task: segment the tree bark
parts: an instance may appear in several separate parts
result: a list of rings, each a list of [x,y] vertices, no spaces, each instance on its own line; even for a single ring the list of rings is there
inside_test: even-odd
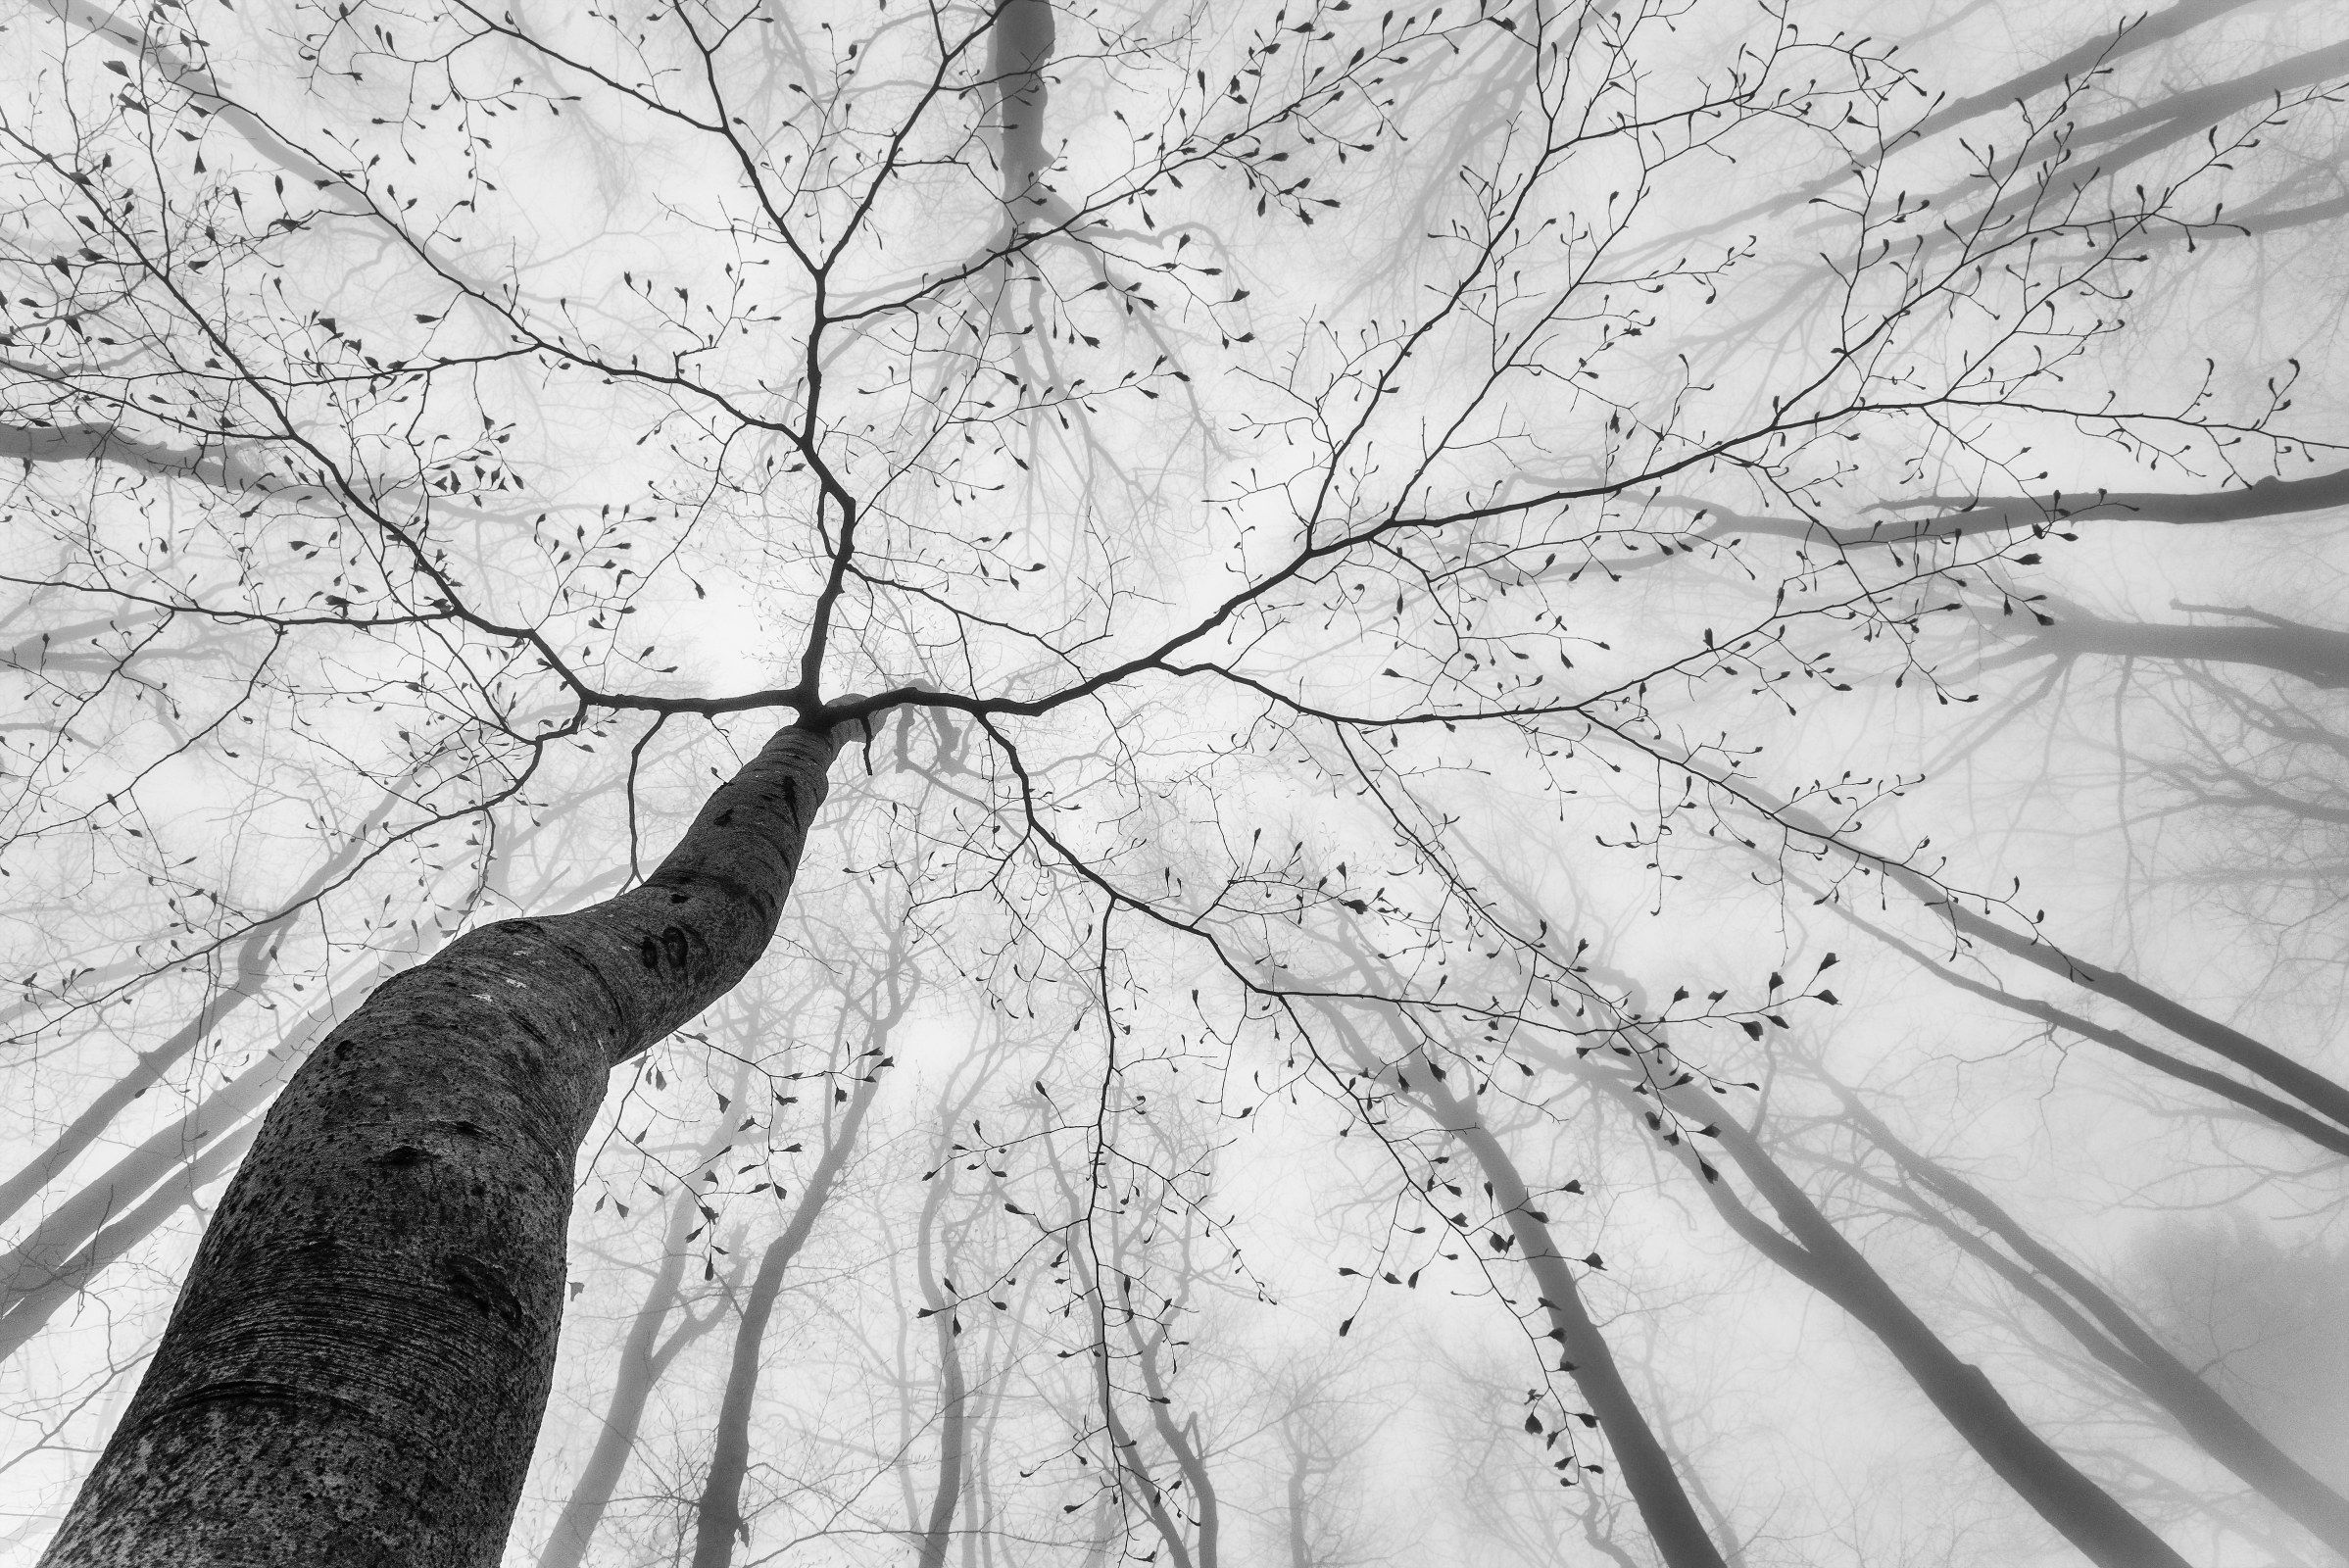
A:
[[[838,745],[834,734],[794,726],[778,734],[706,804],[682,841],[643,886],[573,913],[485,925],[383,986],[319,1047],[281,1095],[209,1229],[151,1367],[46,1555],[44,1568],[132,1568],[314,1563],[349,1568],[491,1568],[500,1560],[550,1386],[565,1285],[565,1237],[576,1155],[615,1067],[689,1020],[738,983],[771,940]]]

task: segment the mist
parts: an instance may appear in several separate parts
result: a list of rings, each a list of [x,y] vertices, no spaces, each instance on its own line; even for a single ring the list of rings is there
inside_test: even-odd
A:
[[[1983,1568],[2349,1562],[2349,468],[2347,28],[2325,0],[1454,0],[1443,6],[968,4],[38,4],[8,16],[0,74],[0,1560],[38,1565],[1096,1568]]]

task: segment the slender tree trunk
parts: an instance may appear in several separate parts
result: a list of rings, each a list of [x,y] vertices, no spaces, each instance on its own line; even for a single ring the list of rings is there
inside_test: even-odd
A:
[[[2087,990],[2104,995],[2294,1097],[2337,1124],[2349,1128],[2349,1088],[2246,1035],[2170,998],[2118,971],[2093,967],[2047,942],[2019,935],[1958,904],[1924,879],[1903,873],[1913,892],[1950,920],[1958,932],[1996,948]]]
[[[1849,1119],[1894,1158],[1904,1173],[2006,1242],[2027,1268],[2018,1285],[2071,1332],[2075,1339],[2162,1408],[2193,1442],[2342,1557],[2349,1560],[2349,1501],[2287,1454],[2156,1339],[2111,1295],[2033,1236],[1989,1196],[1906,1144],[1841,1085],[1834,1085]],[[2052,1283],[2094,1318],[2093,1326],[2065,1307],[2043,1281]]]
[[[2184,1558],[2053,1447],[2015,1412],[1981,1369],[1963,1360],[1940,1339],[1809,1200],[1741,1124],[1683,1090],[1666,1089],[1659,1098],[1695,1126],[1712,1126],[1722,1147],[1777,1213],[1792,1237],[1780,1235],[1746,1209],[1715,1180],[1704,1183],[1717,1210],[1760,1250],[1843,1308],[1885,1347],[1934,1406],[1985,1462],[2048,1523],[2100,1568],[2189,1568]],[[1629,1078],[1536,1048],[1537,1054],[1607,1089],[1640,1109]],[[1673,1067],[1657,1073],[1665,1082],[1680,1069]]]
[[[682,841],[643,886],[574,913],[485,925],[383,986],[319,1047],[280,1096],[209,1229],[153,1363],[42,1563],[49,1568],[191,1568],[262,1562],[336,1564],[351,1568],[490,1568],[500,1560],[549,1390],[565,1281],[565,1235],[576,1156],[613,1068],[695,1016],[738,982],[769,943],[837,751],[834,735],[794,726],[778,734],[706,804]]]
[[[38,1283],[14,1298],[0,1320],[0,1360],[5,1360],[36,1338],[56,1314],[73,1302],[99,1273],[116,1262],[188,1205],[199,1189],[232,1170],[261,1129],[257,1119],[216,1134],[193,1160],[177,1167],[172,1178],[87,1238],[81,1249],[57,1262]]]
[[[1624,1378],[1603,1336],[1585,1308],[1569,1266],[1538,1209],[1513,1158],[1484,1123],[1479,1107],[1452,1093],[1421,1054],[1410,1058],[1411,1095],[1419,1099],[1477,1160],[1538,1289],[1566,1369],[1605,1435],[1619,1471],[1661,1556],[1669,1568],[1726,1568],[1725,1561]]]
[[[1475,1101],[1455,1095],[1406,1031],[1396,1029],[1397,1040],[1408,1048],[1400,1064],[1385,1063],[1347,1019],[1332,1011],[1324,1013],[1366,1074],[1390,1078],[1461,1144],[1484,1170],[1494,1203],[1508,1225],[1520,1255],[1535,1279],[1553,1339],[1561,1347],[1561,1362],[1606,1435],[1620,1473],[1667,1568],[1726,1568],[1726,1564],[1615,1361],[1601,1332],[1588,1314],[1567,1262],[1534,1203],[1515,1161],[1489,1129]],[[1350,955],[1368,977],[1374,969],[1358,947]]]
[[[665,1345],[660,1340],[683,1279],[689,1236],[701,1218],[699,1199],[690,1173],[673,1202],[663,1236],[661,1261],[618,1353],[615,1387],[605,1410],[598,1437],[539,1558],[539,1568],[578,1568],[626,1467],[650,1394],[672,1357],[708,1325],[683,1324]],[[730,1123],[722,1119],[693,1164],[695,1172],[710,1164],[729,1144]],[[739,1102],[748,1066],[747,1060],[729,1098]]]
[[[1285,1491],[1285,1519],[1291,1568],[1314,1568],[1309,1544],[1309,1498],[1307,1487],[1311,1477],[1306,1449],[1301,1446],[1292,1449]]]
[[[1898,952],[1944,982],[2019,1013],[2107,1047],[2118,1054],[2237,1104],[2283,1129],[2300,1136],[2337,1155],[2349,1155],[2349,1131],[2273,1095],[2146,1045],[2131,1036],[2037,1000],[2005,991],[1953,969],[1896,936],[1869,924],[1838,903],[1829,906],[1845,922]]]
[[[274,967],[277,945],[305,908],[358,864],[369,847],[370,836],[400,801],[396,792],[390,791],[338,851],[306,880],[278,913],[249,929],[236,943],[232,976],[207,998],[194,1018],[154,1049],[141,1054],[128,1070],[95,1097],[45,1148],[0,1185],[0,1220],[15,1214],[98,1138],[122,1110],[212,1036],[221,1022],[260,994],[261,987]]]
[[[2091,992],[2103,995],[2300,1101],[2340,1127],[2349,1128],[2349,1088],[2265,1044],[2117,971],[2091,966],[2039,936],[2020,934],[1969,908],[1933,880],[1895,861],[1875,861],[1882,874],[1950,923],[1956,934],[1987,945]],[[1659,742],[1651,745],[1651,754],[1732,794],[1786,826],[1853,854],[1843,840],[1814,814],[1771,794],[1746,777],[1734,778],[1704,764],[1685,749]]]
[[[199,1102],[171,1124],[154,1133],[80,1190],[49,1209],[36,1226],[0,1258],[0,1311],[13,1313],[20,1299],[48,1288],[68,1258],[144,1195],[210,1150],[205,1145],[260,1107],[289,1071],[288,1057],[299,1058],[341,1007],[357,997],[359,986],[346,986],[292,1032],[292,1037]],[[0,1357],[16,1348],[0,1329]]]
[[[741,1512],[741,1494],[750,1463],[750,1419],[760,1367],[763,1337],[788,1267],[805,1245],[856,1143],[858,1130],[878,1087],[880,1067],[871,1065],[861,1078],[817,1163],[783,1234],[767,1248],[746,1297],[732,1350],[710,1465],[698,1507],[692,1568],[728,1568],[737,1539],[748,1540],[748,1526]]]
[[[1092,1302],[1094,1384],[1110,1451],[1110,1467],[1119,1491],[1137,1500],[1163,1544],[1174,1568],[1197,1568],[1184,1530],[1165,1503],[1164,1493],[1151,1476],[1136,1437],[1126,1427],[1117,1409],[1116,1389],[1112,1374],[1106,1293],[1081,1248],[1070,1246],[1066,1254],[1081,1297]],[[1063,1193],[1069,1191],[1063,1176]]]
[[[947,1193],[952,1184],[953,1157],[950,1150],[942,1150],[938,1170],[925,1200],[917,1242],[916,1264],[919,1286],[937,1338],[941,1379],[940,1448],[937,1479],[918,1551],[918,1568],[944,1568],[951,1544],[953,1521],[964,1484],[968,1416],[968,1391],[959,1353],[957,1317],[952,1301],[940,1283],[933,1259],[934,1237]]]
[[[1151,1336],[1143,1337],[1137,1321],[1129,1319],[1154,1427],[1191,1488],[1197,1506],[1196,1557],[1199,1568],[1218,1568],[1220,1542],[1220,1500],[1194,1426],[1187,1430],[1173,1419],[1170,1397],[1157,1364],[1157,1351],[1165,1345],[1166,1333],[1162,1323]]]

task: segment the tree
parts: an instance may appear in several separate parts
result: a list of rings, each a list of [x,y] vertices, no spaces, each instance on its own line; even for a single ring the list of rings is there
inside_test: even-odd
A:
[[[1210,13],[1044,3],[595,8],[99,9],[60,0],[31,18],[6,109],[0,397],[21,727],[2,734],[19,1104],[22,1298],[5,1309],[59,1432],[155,1338],[120,1263],[171,1268],[174,1304],[129,1397],[43,1560],[494,1563],[564,1496],[554,1561],[630,1529],[710,1568],[746,1539],[1005,1555],[1232,1557],[1260,1474],[1188,1331],[1223,1294],[1354,1327],[1334,1284],[1422,1303],[1455,1281],[1479,1336],[1557,1335],[1579,1404],[1538,1391],[1532,1440],[1597,1419],[1560,1533],[1626,1554],[1626,1494],[1668,1563],[1758,1551],[1734,1503],[1698,1506],[1602,1329],[1673,1272],[1578,1285],[1540,1190],[1570,1152],[1663,1237],[1692,1127],[1709,1125],[1786,1229],[1754,1244],[1848,1309],[2050,1529],[2102,1562],[2177,1561],[2206,1521],[2127,1495],[2131,1456],[2083,1451],[1998,1395],[1752,1135],[1775,1031],[1834,1027],[1813,919],[1860,928],[1850,988],[1915,1022],[1968,1004],[1969,1051],[2004,1052],[2016,1022],[2111,1049],[2072,1124],[2083,1142],[2223,1106],[2250,1117],[2228,1163],[2126,1153],[2183,1203],[2274,1179],[2328,1213],[2349,1120],[2336,1009],[2250,977],[2276,943],[2178,892],[2139,930],[2130,802],[2097,815],[2031,756],[2110,691],[2134,724],[2093,765],[2321,823],[2343,751],[2328,510],[2342,499],[2331,343],[2344,48],[2314,2],[2033,16],[2014,42],[1979,5],[1526,0],[1378,13],[1336,0]],[[617,1244],[637,1178],[661,1189],[579,1477],[532,1481],[569,1299],[574,1233]],[[929,1147],[929,1116],[892,1109],[900,1078],[955,1107],[928,1181],[874,1182],[869,1228],[830,1220],[854,1149]],[[732,1335],[662,1336],[693,1244],[747,1277]],[[778,1056],[831,1023],[847,1079],[796,1111]],[[696,1202],[646,1173],[640,1095],[677,1116]],[[187,1261],[171,1256],[278,1069],[297,1056]],[[1274,1129],[1334,1183],[1238,1225],[1239,1195],[1284,1193]],[[1453,1144],[1493,1189],[1490,1228],[1432,1201]],[[2002,840],[2000,801],[2081,818],[2060,849]],[[57,1327],[69,1301],[121,1309],[127,1342],[84,1345]],[[930,1043],[984,1010],[984,1070],[932,1060]],[[2195,741],[2218,711],[2276,743],[2255,759]],[[670,1052],[727,1121],[666,1100]],[[657,1411],[652,1391],[724,1388],[700,1415]],[[1902,997],[1918,964],[1970,1003]],[[881,1310],[829,1360],[792,1352]],[[1643,909],[1670,941],[1611,936]],[[1409,1021],[1391,1054],[1358,1021]]]

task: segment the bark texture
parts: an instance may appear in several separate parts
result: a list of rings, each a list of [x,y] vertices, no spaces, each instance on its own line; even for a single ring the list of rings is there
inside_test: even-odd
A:
[[[490,1568],[499,1561],[548,1394],[564,1293],[565,1235],[576,1155],[614,1067],[693,1017],[737,983],[769,943],[837,749],[832,734],[787,728],[707,803],[680,844],[641,887],[568,915],[502,921],[479,929],[383,986],[313,1054],[282,1094],[211,1224],[152,1365],[46,1556],[45,1568],[331,1564],[338,1568]]]

